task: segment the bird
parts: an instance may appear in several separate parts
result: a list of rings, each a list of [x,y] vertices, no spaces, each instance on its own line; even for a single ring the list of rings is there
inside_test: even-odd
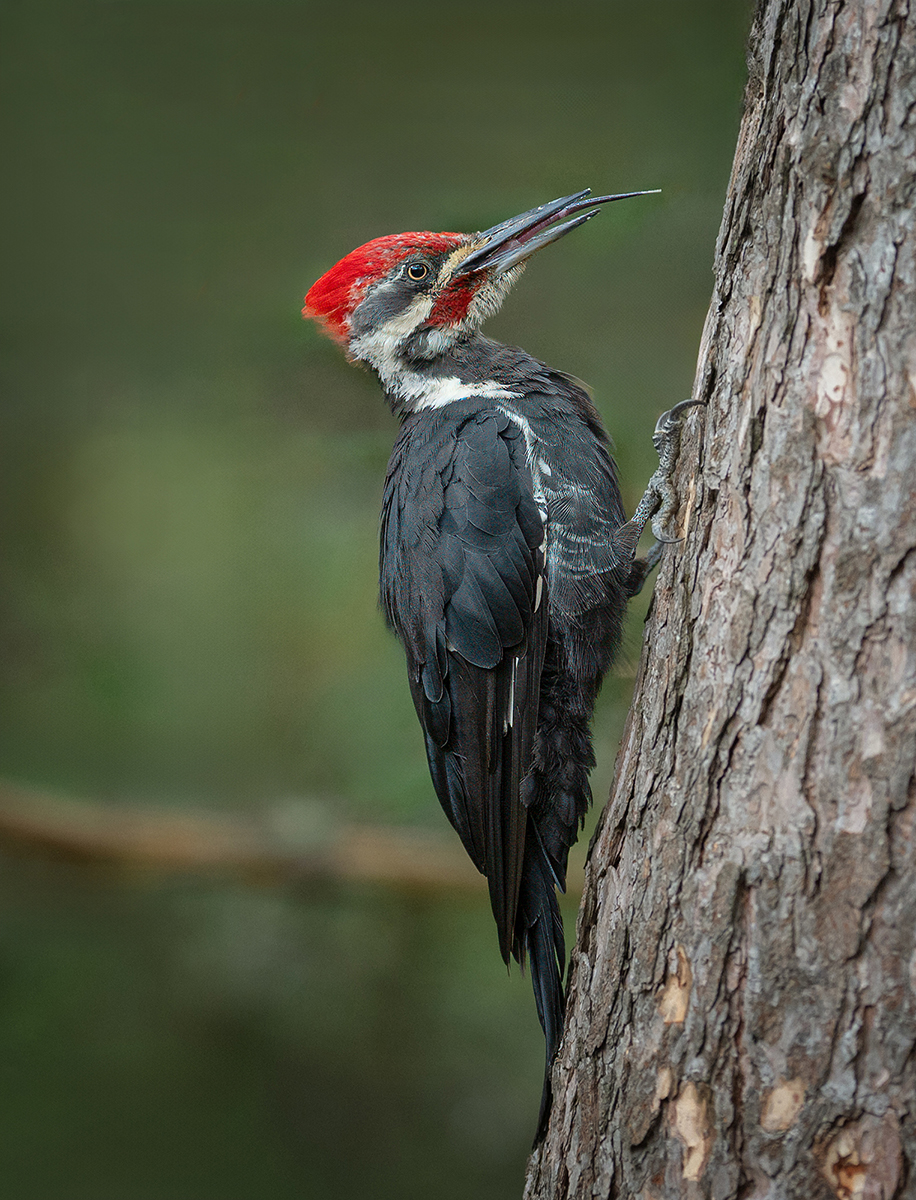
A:
[[[535,1145],[544,1135],[551,1105],[551,1070],[563,1030],[566,951],[557,890],[565,890],[568,855],[591,803],[589,773],[595,763],[589,724],[602,679],[619,651],[626,608],[670,540],[665,528],[677,504],[671,478],[688,400],[661,415],[653,435],[660,462],[632,519],[626,518],[607,432],[583,384],[518,348],[493,341],[480,331],[484,320],[496,313],[532,255],[585,223],[610,202],[653,193],[642,191],[594,197],[587,189],[532,209],[479,233],[411,232],[377,237],[349,253],[310,286],[302,312],[342,346],[348,359],[375,372],[399,426],[384,485],[380,533],[380,601],[386,620],[405,650],[410,690],[423,733],[432,782],[442,807],[475,866],[486,878],[502,959],[528,966],[546,1046],[546,1066]],[[636,543],[650,518],[658,541],[645,559],[635,558]]]

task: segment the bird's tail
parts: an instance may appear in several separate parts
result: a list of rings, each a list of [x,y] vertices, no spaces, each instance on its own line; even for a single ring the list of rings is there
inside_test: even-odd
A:
[[[546,1057],[545,1076],[535,1146],[545,1134],[551,1104],[551,1069],[562,1035],[565,1001],[562,979],[565,966],[565,947],[563,927],[556,892],[556,877],[533,821],[529,818],[517,913],[514,953],[522,967],[527,956],[538,1015],[546,1039]]]

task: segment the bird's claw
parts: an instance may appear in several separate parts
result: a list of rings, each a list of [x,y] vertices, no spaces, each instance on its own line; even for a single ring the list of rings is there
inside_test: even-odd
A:
[[[683,421],[685,412],[692,407],[705,406],[706,402],[698,399],[688,398],[662,413],[657,421],[652,439],[658,448],[659,443],[657,439],[668,434]]]
[[[650,521],[656,544],[649,553],[642,579],[660,558],[662,546],[683,540],[678,536],[671,537],[665,530],[678,505],[678,497],[671,481],[678,457],[683,420],[690,409],[706,403],[691,398],[677,404],[659,417],[653,435],[653,442],[659,457],[659,466],[650,479],[645,492],[632,518],[618,530],[615,539],[622,550],[631,560],[635,559],[636,546],[644,528]]]

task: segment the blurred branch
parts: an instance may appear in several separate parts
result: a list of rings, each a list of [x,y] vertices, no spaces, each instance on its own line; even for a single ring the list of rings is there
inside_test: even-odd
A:
[[[162,874],[223,873],[257,881],[314,880],[378,883],[404,890],[485,892],[485,886],[457,839],[413,828],[353,826],[335,820],[331,804],[309,801],[264,812],[263,816],[245,818],[230,814],[182,811],[62,798],[0,780],[0,849],[54,859]]]

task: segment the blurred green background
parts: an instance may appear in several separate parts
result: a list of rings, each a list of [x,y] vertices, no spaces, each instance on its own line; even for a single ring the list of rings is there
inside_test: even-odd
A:
[[[7,0],[0,9],[4,266],[0,432],[0,778],[121,809],[150,806],[262,815],[323,801],[342,821],[445,826],[430,785],[399,650],[376,611],[377,517],[394,424],[375,383],[299,317],[303,293],[339,257],[372,236],[409,229],[475,230],[584,185],[602,192],[662,187],[663,194],[617,206],[535,260],[489,331],[588,381],[615,440],[628,510],[654,467],[650,436],[657,413],[689,394],[710,287],[713,250],[739,121],[748,5],[737,0],[430,5]],[[518,1196],[541,1088],[542,1042],[527,982],[503,970],[483,889],[476,897],[339,883],[254,885],[231,876],[128,874],[7,852],[0,862],[0,1194],[13,1200],[252,1200],[256,1198]],[[624,662],[605,686],[596,718],[595,796],[606,795],[639,649],[642,608],[634,611]]]

